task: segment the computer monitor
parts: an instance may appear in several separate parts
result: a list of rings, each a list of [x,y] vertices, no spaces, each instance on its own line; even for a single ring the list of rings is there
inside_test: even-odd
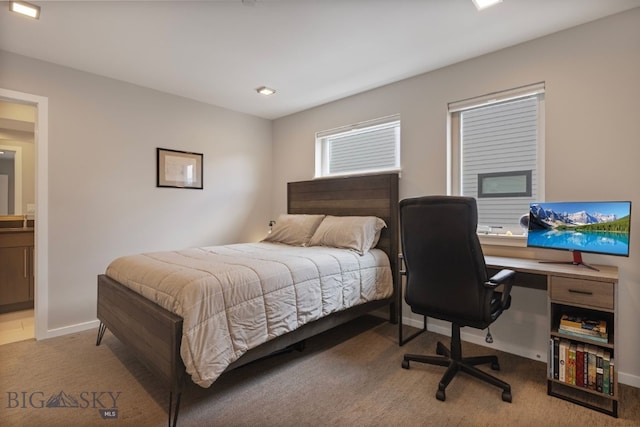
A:
[[[527,246],[548,249],[566,250],[573,252],[573,260],[566,263],[586,266],[595,269],[582,261],[582,252],[620,256],[629,256],[631,201],[593,201],[591,202],[536,202],[530,204],[529,221],[527,239]]]

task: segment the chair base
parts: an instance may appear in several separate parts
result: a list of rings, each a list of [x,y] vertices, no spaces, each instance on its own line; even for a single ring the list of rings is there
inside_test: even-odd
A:
[[[409,369],[409,362],[412,361],[429,364],[448,367],[438,385],[438,390],[436,394],[437,399],[442,401],[446,400],[445,389],[457,373],[461,371],[466,373],[490,384],[503,389],[502,400],[506,402],[512,402],[511,388],[509,384],[477,368],[476,365],[485,364],[491,364],[491,369],[496,371],[500,370],[499,363],[497,357],[493,355],[489,356],[461,357],[460,326],[454,324],[452,327],[451,350],[439,341],[437,344],[436,352],[439,356],[422,355],[412,354],[405,354],[402,363],[402,368]]]

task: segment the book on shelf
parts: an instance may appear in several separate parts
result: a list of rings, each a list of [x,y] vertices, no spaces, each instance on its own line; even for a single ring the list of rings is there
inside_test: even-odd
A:
[[[615,392],[614,387],[615,382],[614,375],[614,357],[610,357],[609,364],[609,370],[610,368],[609,375],[609,393],[612,397],[613,396]]]
[[[584,343],[579,343],[576,348],[576,364],[575,369],[576,367],[575,385],[582,387],[584,386]]]
[[[606,394],[610,394],[610,385],[611,381],[610,376],[610,354],[608,350],[605,350],[603,356],[603,374],[602,393]]]
[[[567,339],[556,337],[551,337],[549,344],[549,378],[557,380],[566,384],[588,389],[609,395],[614,395],[614,361],[610,350],[595,345],[571,341]]]
[[[603,362],[604,352],[602,348],[598,348],[596,354],[596,391],[603,392]]]
[[[606,336],[607,332],[607,321],[600,319],[592,319],[582,316],[576,316],[568,314],[563,314],[561,317],[559,327],[568,330],[578,331],[587,334]]]
[[[582,387],[588,388],[588,362],[589,350],[588,345],[584,344],[583,361],[583,376]]]
[[[585,334],[580,332],[572,331],[561,328],[559,328],[557,333],[570,337],[584,339],[588,339],[596,341],[600,343],[608,343],[608,336],[603,336],[605,337],[600,336]]]
[[[578,333],[585,336],[601,337],[605,338],[608,336],[607,332],[603,332],[586,329],[577,328],[565,325],[560,324],[558,328],[560,330],[568,331],[571,332]]]
[[[597,347],[588,345],[588,359],[587,378],[587,382],[586,387],[592,390],[596,390],[596,379],[597,351]]]
[[[568,346],[567,361],[567,367],[566,382],[569,384],[576,385],[576,351],[577,347],[576,343],[572,342]]]
[[[559,381],[566,382],[567,362],[567,352],[569,344],[569,340],[561,339],[559,345]]]

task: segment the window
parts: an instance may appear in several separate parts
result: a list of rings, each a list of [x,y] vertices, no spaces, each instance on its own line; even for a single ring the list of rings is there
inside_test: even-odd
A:
[[[516,197],[521,196],[528,197],[532,196],[531,184],[532,170],[526,170],[522,171],[514,171],[478,174],[478,198]]]
[[[449,193],[477,198],[478,210],[478,224],[480,229],[503,233],[521,234],[520,217],[528,213],[530,202],[544,200],[544,167],[543,163],[544,133],[544,84],[534,85],[449,104],[451,122]]]
[[[315,176],[318,177],[399,170],[400,166],[400,120],[399,115],[392,116],[316,133],[316,165]]]

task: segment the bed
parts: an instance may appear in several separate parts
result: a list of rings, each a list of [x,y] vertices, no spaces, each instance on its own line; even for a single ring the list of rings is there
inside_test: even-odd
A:
[[[317,215],[339,217],[370,216],[382,219],[386,225],[379,233],[375,248],[361,256],[333,254],[330,248],[317,247],[301,248],[283,248],[287,252],[307,249],[318,256],[336,260],[342,256],[346,263],[333,267],[343,271],[346,265],[363,263],[374,271],[380,271],[378,267],[365,264],[383,256],[387,264],[392,284],[391,292],[366,291],[370,296],[355,295],[347,299],[354,303],[332,306],[319,315],[308,315],[305,321],[294,321],[295,328],[280,328],[280,332],[270,333],[267,340],[241,352],[241,356],[227,358],[228,363],[217,366],[213,376],[196,378],[195,383],[207,387],[219,373],[226,372],[271,354],[300,344],[306,339],[376,309],[388,308],[390,322],[397,322],[398,252],[398,174],[382,174],[377,175],[325,179],[287,183],[287,213],[294,216],[310,216]],[[100,321],[96,346],[100,343],[107,328],[134,353],[159,378],[169,386],[169,424],[176,424],[182,391],[188,377],[194,378],[192,360],[187,359],[186,367],[181,352],[184,336],[194,329],[189,313],[176,309],[173,301],[168,301],[130,285],[149,275],[164,277],[161,272],[144,273],[124,281],[110,264],[107,273],[98,275],[97,317]],[[267,242],[211,248],[194,248],[177,255],[191,264],[196,263],[196,270],[203,270],[202,264],[211,252],[222,252],[223,257],[229,255],[224,251],[245,251],[249,270],[254,269],[256,263],[272,262],[260,251],[272,252],[278,264],[283,264],[278,243]],[[296,252],[292,256],[299,260],[282,268],[293,271],[299,261],[312,266],[318,262]],[[176,262],[173,258],[156,260],[169,255],[160,254],[152,256],[151,264]],[[138,262],[149,263],[147,257]],[[187,365],[191,372],[187,375]]]

